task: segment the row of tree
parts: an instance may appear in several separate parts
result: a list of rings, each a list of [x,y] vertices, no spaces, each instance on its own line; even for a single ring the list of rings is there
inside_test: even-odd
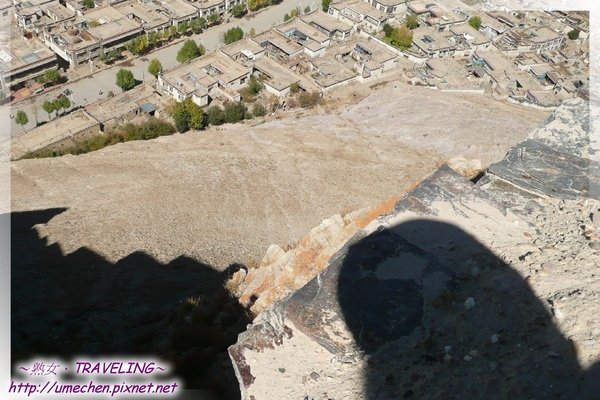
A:
[[[52,101],[47,100],[42,104],[42,108],[48,113],[48,117],[51,118],[51,113],[56,111],[56,116],[58,116],[60,110],[66,110],[71,107],[72,104],[69,98],[65,96],[62,96]],[[18,110],[15,116],[15,121],[19,126],[20,124],[25,132],[24,126],[29,123],[29,119],[27,113],[22,110]]]

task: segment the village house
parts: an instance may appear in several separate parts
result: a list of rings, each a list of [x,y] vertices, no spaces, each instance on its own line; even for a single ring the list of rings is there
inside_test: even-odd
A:
[[[382,30],[384,24],[389,20],[390,16],[380,10],[373,7],[369,4],[360,0],[343,0],[336,3],[331,3],[327,13],[335,18],[351,24],[358,28],[367,30],[373,34]]]
[[[25,82],[30,81],[41,75],[46,71],[57,67],[57,56],[40,41],[36,38],[28,39],[9,27],[4,27],[0,33],[2,39],[0,42],[0,90],[8,97],[11,88],[16,89],[22,87]]]
[[[187,64],[183,65],[159,75],[157,82],[157,87],[159,91],[180,102],[189,97],[200,106],[205,106],[217,98],[232,101],[237,101],[241,98],[238,92],[247,82],[251,73],[251,69],[235,62],[224,54],[216,52],[208,54],[194,60]]]
[[[290,38],[287,38],[273,30],[269,30],[250,39],[265,49],[265,54],[274,59],[280,61],[286,61],[293,57],[301,54],[304,52],[304,48],[294,40]]]
[[[451,11],[445,9],[436,4],[431,6],[427,7],[428,14],[423,15],[420,17],[423,22],[439,31],[447,31],[452,26],[456,26],[454,25],[464,23],[469,19],[469,15],[459,8]]]
[[[501,50],[507,51],[516,56],[518,53],[530,51],[540,52],[558,49],[564,41],[565,36],[554,31],[546,27],[531,27],[529,28],[513,28],[500,37],[494,44]]]
[[[78,67],[113,50],[124,47],[128,41],[140,34],[142,30],[141,24],[133,19],[128,18],[111,6],[94,9],[79,17],[71,24],[64,27],[51,28],[43,32],[45,43],[63,59],[67,61],[73,69]]]
[[[332,48],[328,54],[349,68],[357,72],[361,78],[365,79],[367,78],[380,76],[384,72],[392,69],[396,67],[397,54],[389,50],[383,45],[372,39],[364,38],[356,38]]]
[[[0,0],[0,26],[10,25],[15,18],[15,8],[13,2],[10,0]]]
[[[172,25],[176,26],[183,22],[189,22],[198,16],[198,9],[186,1],[182,0],[157,0],[162,8],[166,10],[172,21]]]
[[[166,106],[166,100],[153,89],[150,85],[142,84],[132,89],[89,105],[85,107],[85,111],[99,122],[99,129],[103,132],[120,124],[151,116],[160,117],[160,111]]]
[[[413,30],[413,46],[417,49],[419,53],[429,57],[441,57],[453,55],[457,48],[456,44],[448,38],[453,36],[448,33],[443,33],[432,27],[428,26],[421,26]]]
[[[11,155],[11,159],[16,159],[21,157],[30,152],[45,149],[58,150],[72,146],[83,140],[91,137],[100,133],[100,126],[97,120],[96,120],[84,110],[78,110],[62,117],[57,118],[17,136],[13,136],[10,140],[3,144],[4,151]]]
[[[128,18],[140,23],[144,32],[146,33],[163,31],[169,28],[172,24],[171,16],[169,12],[151,0],[127,0],[114,5],[113,7],[119,12]]]
[[[330,43],[330,37],[308,24],[297,18],[294,18],[275,27],[276,31],[285,37],[293,40],[304,48],[304,52],[311,57],[315,57],[323,54],[325,49]]]
[[[328,57],[322,57],[310,61],[313,71],[310,75],[318,86],[324,91],[331,89],[338,86],[348,84],[359,79],[359,74],[352,69],[347,67],[341,62],[335,59]]]
[[[399,15],[398,14],[406,13],[407,9],[406,3],[410,0],[364,0],[375,8],[383,12],[383,13]]]
[[[44,15],[44,10],[49,7],[55,4],[59,4],[58,0],[14,0],[14,11],[17,24],[22,31],[30,31],[33,29],[33,25]]]
[[[300,19],[331,38],[338,38],[343,40],[350,36],[352,29],[352,25],[348,23],[330,17],[325,13],[319,10],[318,10],[302,16],[301,15]]]
[[[487,37],[477,30],[472,27],[468,24],[458,24],[450,27],[449,30],[454,36],[454,41],[461,50],[463,55],[467,55],[472,54],[472,51],[488,49],[491,45],[491,39]]]
[[[243,39],[228,45],[220,47],[219,51],[232,59],[245,66],[251,66],[255,60],[261,57],[264,53],[265,49],[253,41],[248,38]]]

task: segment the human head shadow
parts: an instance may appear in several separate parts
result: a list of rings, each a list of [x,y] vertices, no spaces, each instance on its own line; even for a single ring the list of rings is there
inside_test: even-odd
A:
[[[337,284],[337,298],[341,313],[359,351],[367,360],[365,398],[372,399],[590,399],[600,399],[600,368],[598,363],[587,371],[579,366],[575,345],[562,334],[553,321],[551,308],[536,296],[526,280],[489,249],[463,230],[451,224],[427,219],[417,219],[387,228],[382,228],[351,244],[341,262]]]
[[[232,271],[218,271],[207,264],[182,256],[164,265],[144,252],[136,252],[114,263],[90,249],[81,248],[70,254],[64,254],[57,243],[50,244],[39,236],[33,226],[45,223],[67,210],[64,207],[45,210],[12,213],[1,216],[4,221],[9,215],[11,222],[11,364],[35,357],[51,356],[67,360],[87,356],[97,357],[140,356],[170,361],[178,378],[182,379],[185,388],[215,390],[220,398],[239,398],[236,382],[232,367],[220,368],[221,363],[228,363],[226,348],[233,343],[249,321],[247,313],[224,288],[224,283]]]

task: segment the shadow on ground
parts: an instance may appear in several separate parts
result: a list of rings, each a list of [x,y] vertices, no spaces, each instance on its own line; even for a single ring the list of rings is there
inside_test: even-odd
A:
[[[239,398],[239,390],[226,351],[249,321],[247,314],[222,286],[232,271],[219,272],[210,266],[186,257],[179,257],[165,266],[143,252],[133,253],[114,264],[89,249],[82,248],[70,254],[64,255],[57,244],[48,245],[45,239],[39,238],[34,226],[46,223],[67,209],[57,208],[39,211],[11,213],[12,363],[32,357],[52,356],[66,359],[88,355],[105,357],[128,356],[160,357],[173,363],[176,376],[183,380],[186,388],[213,390],[221,398]]]
[[[366,399],[600,399],[600,363],[585,371],[578,363],[575,345],[562,334],[554,323],[548,308],[537,298],[529,285],[519,274],[466,232],[450,224],[424,219],[418,219],[388,228],[383,228],[349,246],[345,256],[337,266],[337,298],[341,312],[360,350],[368,355]],[[475,306],[468,309],[465,302],[471,296]]]

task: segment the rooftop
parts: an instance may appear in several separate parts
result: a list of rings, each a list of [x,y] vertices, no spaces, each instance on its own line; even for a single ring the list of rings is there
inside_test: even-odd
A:
[[[450,27],[451,32],[457,35],[462,35],[468,42],[472,42],[473,44],[478,45],[486,43],[491,41],[487,37],[477,30],[472,27],[468,24],[455,24]]]
[[[57,59],[56,54],[49,49],[38,38],[27,39],[16,31],[7,32],[3,30],[2,37],[7,39],[0,41],[0,72],[5,73],[11,71],[15,71],[33,64],[42,63]]]
[[[233,58],[236,55],[244,51],[248,51],[255,55],[264,52],[264,48],[248,38],[243,39],[238,41],[220,48],[220,51],[226,55]]]
[[[348,32],[352,30],[352,26],[344,22],[328,16],[328,14],[319,10],[309,14],[301,16],[300,19],[309,24],[316,25],[332,33],[335,31],[344,32]]]
[[[344,82],[357,76],[358,73],[348,68],[335,59],[327,58],[322,58],[313,60],[313,64],[317,70],[315,73],[316,77],[314,79],[316,83],[322,87],[326,88],[336,84]]]
[[[157,103],[148,99],[150,99],[156,96],[154,89],[148,85],[140,85],[128,91],[119,94],[115,96],[89,105],[85,107],[85,111],[99,122],[104,123],[112,119],[117,118],[139,108],[145,103]]]
[[[302,51],[302,46],[297,43],[293,40],[287,38],[276,32],[272,30],[270,30],[252,38],[253,41],[263,47],[266,47],[268,43],[276,47],[282,51],[289,56],[297,53]]]
[[[96,8],[86,13],[85,13],[83,18],[88,21],[88,26],[91,21],[97,21],[100,25],[93,27],[89,27],[86,32],[94,38],[101,40],[106,40],[125,33],[141,29],[141,24],[133,19],[128,18],[111,6],[110,6]],[[84,34],[83,30],[79,33]]]
[[[292,71],[278,63],[268,58],[264,57],[258,60],[254,63],[254,67],[269,77],[265,82],[274,88],[281,91],[289,87],[293,83],[297,83],[301,80],[300,76],[296,74]]]
[[[249,69],[242,66],[223,54],[219,53],[210,53],[182,66],[176,68],[163,74],[163,79],[179,89],[184,93],[189,94],[199,89],[205,89],[219,81],[225,85],[250,73]]]
[[[343,0],[336,3],[332,3],[331,6],[339,10],[343,10],[345,7],[363,16],[369,16],[379,21],[383,21],[388,19],[388,15],[380,10],[375,8],[368,3],[361,0]]]
[[[155,3],[151,1],[137,0],[130,0],[114,5],[114,8],[124,15],[127,16],[132,14],[143,23],[146,29],[152,29],[172,21],[167,12]]]
[[[193,1],[195,0],[190,0],[191,3],[195,8],[204,10],[205,9],[209,9],[209,8],[218,6],[224,3],[226,1],[224,0],[201,0]]]
[[[397,57],[397,54],[389,50],[384,46],[373,40],[369,40],[365,38],[355,38],[340,45],[331,48],[331,52],[338,57],[352,54],[354,60],[357,58],[365,64],[368,68],[372,70],[380,68],[382,64]]]
[[[159,0],[161,6],[170,12],[175,19],[186,18],[197,14],[197,8],[187,2],[183,0]]]
[[[326,35],[312,26],[304,22],[297,18],[294,19],[279,25],[275,29],[283,35],[294,40],[303,46],[313,51],[316,51],[325,47],[327,43],[330,39],[328,35]]]
[[[428,52],[433,52],[442,50],[455,48],[457,46],[445,36],[434,28],[426,26],[421,26],[413,30],[413,43],[422,50]]]
[[[92,127],[99,123],[93,117],[83,110],[78,110],[62,117],[50,121],[23,134],[13,137],[11,141],[11,153],[13,158],[19,157],[28,152],[38,150],[53,144],[81,131]]]

